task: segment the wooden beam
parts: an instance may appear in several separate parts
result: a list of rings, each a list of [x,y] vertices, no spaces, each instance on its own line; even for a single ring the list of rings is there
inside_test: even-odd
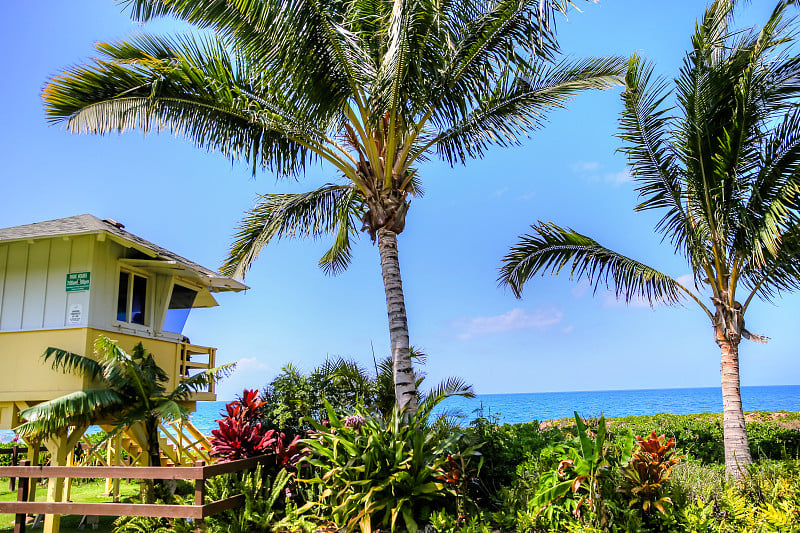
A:
[[[175,480],[180,479],[193,480],[206,479],[220,475],[250,469],[270,459],[271,456],[263,455],[261,456],[204,466],[184,467],[126,467],[62,466],[56,466],[0,467],[0,477],[6,477],[73,478],[81,478],[142,479],[160,479]]]
[[[224,499],[202,505],[133,504],[121,503],[84,503],[62,502],[0,502],[0,513],[32,514],[85,515],[108,516],[137,516],[175,518],[189,518],[199,520],[242,505],[245,501],[245,496],[241,494]]]

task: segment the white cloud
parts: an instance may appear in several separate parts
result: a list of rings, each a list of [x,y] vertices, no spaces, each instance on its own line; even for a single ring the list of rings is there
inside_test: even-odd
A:
[[[236,362],[236,367],[233,373],[228,377],[220,382],[217,388],[217,392],[219,400],[228,400],[232,399],[241,393],[243,389],[259,389],[266,385],[271,370],[270,366],[261,361],[256,357],[243,357]]]
[[[269,369],[268,365],[260,361],[255,357],[245,357],[237,361],[236,368],[237,372],[246,371],[250,371],[257,370],[255,371],[267,370]]]
[[[601,182],[609,184],[616,187],[626,183],[631,182],[633,178],[630,172],[629,167],[625,167],[621,170],[614,172],[600,172],[604,168],[597,162],[583,162],[579,161],[571,165],[572,171],[584,179],[594,182]]]
[[[561,329],[562,333],[568,334],[572,332],[574,329],[574,325],[569,325]]]
[[[508,187],[504,187],[494,191],[491,196],[498,197],[503,196],[509,189]]]
[[[541,310],[530,313],[518,307],[500,315],[458,320],[456,326],[461,330],[457,338],[464,340],[479,336],[532,328],[544,329],[560,322],[564,314],[559,310],[553,309],[545,311]]]
[[[597,171],[600,167],[599,162],[588,162],[578,161],[571,165],[572,170],[577,173],[592,173]]]
[[[586,279],[583,279],[571,289],[571,293],[574,298],[578,299],[582,297],[588,290],[591,286],[590,282]]]
[[[622,170],[618,172],[614,173],[608,173],[604,175],[604,181],[611,184],[615,186],[619,186],[625,183],[631,182],[633,178],[628,167],[627,167]]]

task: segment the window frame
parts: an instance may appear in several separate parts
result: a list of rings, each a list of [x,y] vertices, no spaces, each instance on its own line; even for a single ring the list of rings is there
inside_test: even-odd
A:
[[[129,328],[148,333],[152,331],[152,325],[153,311],[152,307],[153,285],[153,278],[151,274],[143,270],[120,265],[117,267],[116,281],[114,288],[114,302],[112,310],[113,322],[114,326]],[[145,279],[145,295],[144,299],[145,303],[144,324],[135,323],[130,321],[132,315],[133,295],[133,287],[135,276]],[[122,321],[118,319],[117,312],[119,308],[119,295],[120,279],[123,272],[129,274],[127,293],[126,309],[125,311],[127,321]]]

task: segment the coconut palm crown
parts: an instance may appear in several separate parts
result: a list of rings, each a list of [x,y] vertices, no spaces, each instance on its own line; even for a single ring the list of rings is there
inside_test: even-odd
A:
[[[350,238],[362,229],[378,242],[387,301],[396,396],[399,406],[417,409],[396,238],[403,230],[411,198],[420,193],[419,163],[435,156],[454,165],[482,155],[489,146],[514,144],[544,123],[547,110],[564,106],[569,98],[584,89],[603,89],[620,82],[625,61],[617,58],[584,59],[556,62],[555,17],[568,9],[571,0],[375,0],[265,0],[246,2],[227,0],[129,0],[121,2],[138,22],[166,15],[199,28],[200,32],[170,38],[144,34],[119,42],[97,44],[98,58],[51,79],[43,91],[47,118],[75,133],[120,133],[135,128],[148,132],[166,129],[212,151],[281,177],[299,177],[311,163],[325,162],[338,182],[301,195],[265,195],[244,219],[223,272],[243,276],[263,246],[276,236],[315,236],[334,233],[334,245],[321,262],[332,273],[345,267],[350,259]]]
[[[674,82],[675,108],[667,107],[669,83],[653,77],[653,67],[634,55],[629,62],[619,132],[641,200],[636,211],[659,210],[664,214],[655,228],[687,261],[695,282],[683,283],[657,269],[609,249],[581,233],[549,223],[538,222],[504,257],[499,280],[519,296],[525,283],[537,274],[558,273],[566,268],[575,280],[587,279],[596,286],[614,287],[617,297],[629,302],[635,298],[658,304],[675,305],[687,300],[700,306],[712,325],[721,356],[726,471],[738,476],[751,459],[740,396],[738,347],[742,338],[764,343],[767,339],[751,333],[745,327],[744,314],[755,299],[771,300],[783,291],[800,289],[800,231],[798,205],[800,186],[800,83],[800,59],[792,53],[794,27],[783,2],[776,7],[763,28],[738,32],[729,28],[734,6],[732,1],[718,0],[712,3],[696,26],[691,47]],[[698,288],[711,292],[709,303]]]

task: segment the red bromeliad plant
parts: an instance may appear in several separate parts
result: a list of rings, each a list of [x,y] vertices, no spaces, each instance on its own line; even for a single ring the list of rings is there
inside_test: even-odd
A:
[[[228,461],[268,454],[275,456],[275,464],[279,470],[284,469],[290,472],[296,472],[297,463],[303,455],[298,435],[289,443],[284,432],[276,434],[275,430],[265,430],[258,418],[258,411],[267,403],[258,399],[258,391],[245,389],[239,398],[225,405],[226,414],[218,421],[219,429],[213,430],[211,443],[213,447],[212,455],[223,461]]]
[[[619,470],[626,482],[621,491],[630,495],[630,506],[640,504],[644,512],[649,512],[653,507],[663,514],[667,514],[664,505],[672,503],[671,499],[662,495],[665,485],[668,480],[675,465],[680,462],[682,456],[676,456],[674,437],[667,441],[664,435],[658,437],[654,430],[648,439],[637,437],[639,448],[633,454],[629,463]]]
[[[244,389],[241,397],[225,406],[226,413],[221,420],[217,420],[220,429],[213,430],[211,443],[213,447],[212,455],[224,461],[228,461],[263,455],[272,451],[272,446],[277,440],[274,436],[274,430],[264,430],[257,417],[257,411],[267,403],[259,400],[257,391]]]
[[[296,472],[298,462],[306,453],[303,449],[299,436],[295,436],[292,441],[286,444],[287,439],[285,433],[281,432],[274,443],[274,452],[276,456],[277,466],[291,472]]]
[[[235,417],[226,417],[218,421],[219,429],[213,430],[211,443],[213,447],[212,456],[217,457],[224,461],[229,461],[262,455],[271,452],[270,448],[277,440],[273,437],[274,430],[263,431],[260,423],[253,424]]]

